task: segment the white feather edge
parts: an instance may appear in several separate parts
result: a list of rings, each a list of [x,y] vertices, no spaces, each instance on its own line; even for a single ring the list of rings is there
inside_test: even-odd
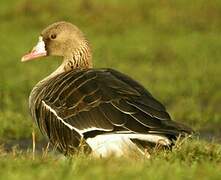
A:
[[[46,108],[48,110],[54,114],[57,118],[59,120],[66,126],[70,129],[73,130],[74,130],[80,134],[82,137],[84,132],[85,133],[91,131],[98,130],[105,131],[109,131],[109,130],[101,128],[94,127],[84,128],[86,129],[81,129],[75,128],[75,127],[70,125],[70,124],[66,122],[59,116],[58,115],[54,109],[53,109],[43,101],[42,102],[43,104]]]
[[[66,126],[70,129],[73,130],[75,130],[78,134],[79,132],[79,134],[82,138],[83,136],[80,130],[72,126],[66,122],[59,116],[58,116],[57,112],[48,105],[42,100],[43,105],[47,108],[45,109],[47,109],[54,114],[57,118],[59,120]]]

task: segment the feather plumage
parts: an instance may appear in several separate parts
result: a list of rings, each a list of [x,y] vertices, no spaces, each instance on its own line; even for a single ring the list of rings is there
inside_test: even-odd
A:
[[[78,147],[82,138],[86,139],[109,134],[120,134],[132,139],[137,136],[141,139],[143,133],[143,141],[147,141],[145,134],[150,134],[155,135],[160,134],[169,140],[172,136],[175,139],[177,135],[184,132],[189,133],[190,130],[177,128],[180,125],[171,120],[163,105],[153,98],[151,94],[144,89],[141,85],[127,76],[111,69],[89,69],[87,70],[75,70],[68,72],[62,73],[44,82],[39,87],[35,89],[33,93],[36,97],[30,102],[32,115],[36,120],[39,127],[60,150],[66,154],[74,152],[73,147]]]

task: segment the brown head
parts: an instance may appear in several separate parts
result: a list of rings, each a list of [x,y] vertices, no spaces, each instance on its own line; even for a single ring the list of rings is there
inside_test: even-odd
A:
[[[39,40],[37,44],[30,53],[27,54],[22,57],[22,62],[29,61],[35,59],[39,57],[50,56],[59,56],[63,57],[64,63],[63,61],[64,67],[65,68],[69,69],[78,68],[91,68],[92,66],[92,56],[90,47],[83,33],[74,25],[68,22],[67,22],[61,21],[63,22],[52,23],[54,24],[50,25],[42,31],[39,37]]]

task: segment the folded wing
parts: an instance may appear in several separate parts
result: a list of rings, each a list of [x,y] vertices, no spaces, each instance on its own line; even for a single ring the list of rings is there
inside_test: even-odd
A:
[[[53,142],[58,144],[59,149],[69,151],[73,151],[79,144],[82,138],[85,139],[94,137],[101,134],[115,133],[138,134],[162,134],[171,138],[176,138],[179,134],[191,132],[191,130],[185,126],[176,122],[172,121],[164,106],[158,101],[142,86],[140,84],[129,77],[117,71],[110,69],[91,69],[87,70],[79,70],[63,73],[55,77],[46,83],[37,97],[38,99],[35,104],[35,116],[40,128]]]

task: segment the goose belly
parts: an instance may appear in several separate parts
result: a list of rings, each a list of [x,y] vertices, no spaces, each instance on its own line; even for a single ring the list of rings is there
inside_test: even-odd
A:
[[[106,157],[111,155],[118,156],[116,157],[122,156],[131,152],[136,152],[141,154],[145,154],[145,152],[136,145],[132,140],[134,139],[138,139],[138,140],[150,142],[163,145],[168,147],[171,143],[171,142],[167,137],[159,135],[151,134],[107,134],[103,135],[99,135],[92,138],[88,138],[86,141],[91,148],[92,150],[93,155],[100,157]]]

